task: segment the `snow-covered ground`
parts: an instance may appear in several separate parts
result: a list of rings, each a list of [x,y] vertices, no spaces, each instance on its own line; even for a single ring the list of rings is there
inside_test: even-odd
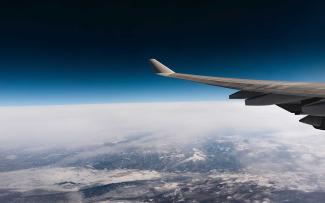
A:
[[[85,186],[103,185],[107,184],[143,180],[151,180],[160,178],[160,174],[158,172],[145,170],[97,170],[84,167],[80,168],[72,167],[63,167],[61,168],[36,168],[0,173],[0,189],[8,189],[18,191],[38,190],[36,189],[59,191],[76,191]]]

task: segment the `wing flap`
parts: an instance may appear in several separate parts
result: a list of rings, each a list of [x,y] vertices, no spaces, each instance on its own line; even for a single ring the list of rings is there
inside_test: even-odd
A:
[[[302,107],[300,103],[286,103],[282,104],[278,104],[276,105],[286,110],[291,113],[293,113],[297,115],[298,115],[302,113]]]
[[[322,116],[325,116],[325,100],[319,100],[321,101],[317,101],[303,106],[302,108],[302,112],[306,114]]]
[[[291,95],[270,94],[266,94],[264,95],[246,99],[245,102],[246,105],[254,106],[271,105],[278,104],[282,104],[294,102],[298,102],[302,100],[307,99],[306,97],[297,96]]]

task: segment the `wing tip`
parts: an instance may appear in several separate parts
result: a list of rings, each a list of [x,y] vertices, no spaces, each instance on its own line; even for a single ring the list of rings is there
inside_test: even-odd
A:
[[[157,74],[165,76],[167,76],[171,74],[176,73],[161,63],[157,60],[152,58],[153,59],[149,59],[149,63],[151,64],[153,68],[156,73]]]

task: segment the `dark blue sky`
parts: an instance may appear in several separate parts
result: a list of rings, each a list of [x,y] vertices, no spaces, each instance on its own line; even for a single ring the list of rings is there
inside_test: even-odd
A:
[[[28,1],[21,3],[9,1],[0,3],[0,105],[21,105],[125,102],[155,101],[206,100],[224,99],[229,90],[158,77],[153,74],[147,62],[148,58],[156,58],[177,71],[197,74],[247,78],[298,81],[325,81],[325,4],[320,1],[250,1],[205,1],[197,4],[187,1],[159,1],[115,1]]]

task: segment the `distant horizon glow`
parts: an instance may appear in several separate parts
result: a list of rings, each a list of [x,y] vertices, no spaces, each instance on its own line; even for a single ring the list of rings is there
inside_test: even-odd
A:
[[[184,141],[184,137],[196,139],[202,135],[206,136],[212,133],[225,132],[254,134],[260,132],[266,133],[269,132],[280,137],[302,137],[321,134],[321,131],[315,130],[310,126],[297,122],[301,116],[296,116],[289,114],[284,110],[274,106],[264,107],[262,112],[260,108],[248,107],[244,107],[243,103],[235,101],[227,102],[223,101],[217,102],[172,102],[138,103],[97,104],[87,105],[61,105],[39,106],[0,107],[0,148],[13,146],[28,147],[30,145],[34,147],[43,147],[47,148],[65,146],[71,147],[86,144],[92,144],[110,142],[116,139],[123,139],[128,136],[133,136],[141,134],[150,134],[155,131],[154,136],[163,135],[168,138]]]

